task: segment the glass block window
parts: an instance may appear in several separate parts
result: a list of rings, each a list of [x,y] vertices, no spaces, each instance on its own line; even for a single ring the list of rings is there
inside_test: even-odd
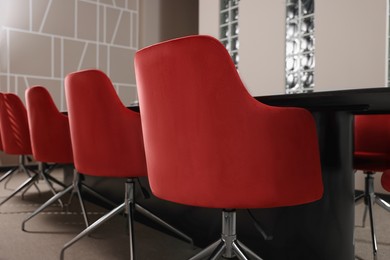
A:
[[[238,22],[239,8],[239,0],[220,0],[220,33],[219,37],[221,42],[222,42],[229,52],[233,60],[234,64],[238,67],[239,59],[239,52],[238,54],[239,46],[239,26]]]
[[[286,0],[286,62],[285,66],[286,78],[286,93],[302,93],[313,92],[314,88],[314,74],[315,60],[314,51],[315,47],[314,30],[314,0]]]

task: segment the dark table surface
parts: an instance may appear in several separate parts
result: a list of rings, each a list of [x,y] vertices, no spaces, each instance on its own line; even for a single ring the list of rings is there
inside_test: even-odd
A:
[[[313,111],[350,111],[354,113],[364,114],[373,113],[388,113],[390,110],[390,88],[384,87],[377,88],[356,89],[346,90],[329,91],[308,93],[283,95],[261,96],[255,98],[259,101],[269,105],[280,106],[290,106],[303,107]]]

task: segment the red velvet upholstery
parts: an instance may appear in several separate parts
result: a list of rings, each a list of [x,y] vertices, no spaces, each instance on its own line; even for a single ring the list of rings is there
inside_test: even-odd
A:
[[[43,162],[72,163],[73,161],[73,156],[71,144],[68,118],[67,116],[59,112],[48,91],[43,86],[35,86],[26,90],[26,102],[31,140],[33,154],[36,159]]]
[[[3,147],[1,135],[1,130],[0,131],[0,150],[3,151]],[[0,93],[1,96],[0,99],[3,99],[2,95],[4,94],[2,93]],[[0,102],[4,102],[2,101],[0,101]],[[0,123],[1,125],[1,120]],[[1,126],[0,128],[1,129]]]
[[[29,155],[32,153],[30,139],[29,129],[26,109],[24,105],[18,96],[14,94],[10,93],[5,93],[0,95],[0,121],[1,135],[3,146],[3,151],[9,154],[24,155]]]
[[[175,202],[197,206],[220,208],[253,208],[286,206],[310,202],[320,199],[323,193],[318,144],[315,123],[311,114],[304,109],[272,107],[258,102],[246,90],[225,47],[216,39],[206,36],[190,36],[154,45],[138,51],[135,58],[135,66],[143,129],[149,179],[152,191],[158,197]]]
[[[0,150],[3,151],[3,147],[1,135],[1,130],[0,132]]]
[[[390,192],[390,170],[388,170],[384,172],[383,173],[381,177],[381,182],[382,186],[386,191]]]
[[[74,163],[77,170],[84,174],[107,177],[126,177],[124,202],[94,222],[69,242],[65,244],[61,252],[61,259],[63,259],[64,251],[70,246],[93,231],[114,216],[124,211],[127,215],[129,240],[129,259],[134,259],[133,211],[136,210],[185,239],[190,238],[135,202],[135,184],[134,179],[147,174],[140,115],[136,112],[126,108],[120,100],[109,78],[102,72],[98,70],[86,70],[69,74],[65,80],[65,89],[67,101],[72,145],[74,154]]]
[[[390,115],[357,115],[355,118],[355,143],[354,164],[354,168],[358,170],[377,171],[383,171],[390,168]]]
[[[133,177],[146,175],[146,166],[142,135],[141,123],[139,113],[130,110],[125,107],[118,97],[110,80],[103,72],[96,70],[88,70],[73,73],[67,76],[65,82],[65,87],[68,109],[71,137],[74,156],[74,163],[77,170],[82,173],[90,175],[116,177]]]

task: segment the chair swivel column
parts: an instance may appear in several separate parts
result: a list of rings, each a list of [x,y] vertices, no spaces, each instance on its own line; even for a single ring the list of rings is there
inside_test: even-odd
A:
[[[263,260],[258,256],[251,250],[243,244],[237,239],[236,230],[236,211],[232,209],[226,209],[222,211],[222,229],[221,238],[215,242],[205,249],[200,252],[196,255],[190,258],[190,260],[199,260],[203,259],[207,256],[209,256],[208,260],[209,259],[217,259],[222,256],[228,259],[236,257],[242,260]]]
[[[129,259],[134,259],[135,257],[134,236],[134,227],[133,222],[134,212],[135,206],[134,208],[135,200],[134,202],[135,196],[135,189],[134,180],[132,179],[127,179],[125,186],[126,191],[125,194],[125,211],[127,215],[128,224],[129,236]]]

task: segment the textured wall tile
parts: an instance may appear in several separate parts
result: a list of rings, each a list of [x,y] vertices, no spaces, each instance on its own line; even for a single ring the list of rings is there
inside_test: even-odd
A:
[[[7,88],[7,92],[15,93],[16,91],[15,87],[16,77],[14,76],[8,76],[10,77],[6,80],[10,83]]]
[[[130,30],[131,26],[130,13],[128,12],[122,12],[121,18],[119,24],[114,41],[114,45],[115,44],[126,46],[130,46]]]
[[[137,91],[136,87],[123,86],[119,85],[117,89],[118,89],[118,94],[122,102],[125,106],[128,106],[138,99],[137,95]]]
[[[128,2],[128,8],[132,10],[138,10],[137,1],[138,0],[127,0]],[[139,0],[142,1],[144,0]]]
[[[48,11],[46,19],[43,26],[43,32],[55,35],[69,36],[70,37],[74,36],[75,30],[75,1],[53,0],[53,1]]]
[[[105,11],[105,7],[101,6],[99,6],[99,21],[98,25],[99,31],[99,42],[105,42]]]
[[[99,47],[99,51],[98,55],[99,57],[99,61],[98,68],[99,68],[104,71],[107,71],[108,67],[107,65],[108,59],[107,60],[108,54],[108,50],[107,46],[103,45],[100,45]]]
[[[80,68],[78,69],[92,68],[96,68],[97,66],[96,46],[95,44],[91,44],[89,43],[82,58],[82,60],[80,64]]]
[[[117,25],[120,13],[120,11],[116,9],[110,8],[106,8],[106,26],[105,30],[106,34],[106,41],[107,43],[111,43],[116,26]]]
[[[132,26],[131,35],[131,47],[134,48],[138,49],[139,44],[138,43],[138,15],[136,13],[132,13],[131,19],[131,28]]]
[[[0,12],[2,22],[4,26],[21,29],[26,30],[30,29],[29,28],[30,23],[29,0],[18,0],[8,1],[0,0],[2,2],[0,6],[2,9]],[[18,15],[15,15],[15,14],[14,10],[18,10]]]
[[[49,0],[32,0],[32,30],[35,31],[39,31],[41,27],[42,22],[45,14],[46,8],[49,2]]]
[[[117,83],[135,84],[134,68],[133,61],[135,52],[127,49],[123,48],[110,47],[110,66],[109,70],[112,80]]]
[[[7,30],[1,30],[0,33],[0,72],[7,72],[7,65],[8,63],[7,58],[8,58],[7,51],[8,53],[7,44]]]
[[[123,8],[127,7],[126,6],[126,1],[128,0],[114,0],[115,6]]]
[[[114,0],[100,0],[100,3],[108,5],[110,5],[114,6]]]
[[[0,76],[0,92],[7,92],[7,76]]]
[[[76,71],[80,63],[80,59],[81,59],[85,44],[84,42],[72,40],[64,40],[63,44],[64,44],[63,48],[64,53],[63,55],[64,59],[63,63],[64,69],[64,76],[65,76],[70,73]]]
[[[97,41],[97,8],[96,4],[94,4],[83,2],[78,2],[77,15],[77,38],[78,38]]]
[[[51,37],[44,36],[28,33],[19,32],[15,31],[10,31],[10,54],[10,73],[32,75],[51,76]]]
[[[56,103],[64,109],[65,105],[62,82],[64,76],[79,69],[97,67],[108,73],[113,82],[128,99],[135,90],[128,85],[135,84],[133,65],[134,50],[138,45],[138,28],[137,0],[0,0],[0,23],[8,28],[0,31],[0,89],[13,92],[17,92],[22,95],[25,88],[31,84],[45,85],[41,82],[54,83],[59,89]],[[10,13],[14,14],[9,20]],[[13,76],[5,74],[11,72]],[[11,57],[8,63],[7,56]],[[25,84],[27,78],[29,83]]]
[[[57,38],[55,38],[54,41],[54,46],[53,55],[54,55],[53,59],[53,63],[54,69],[53,67],[54,77],[58,78],[62,76],[62,66],[61,47],[61,40]]]
[[[24,100],[24,93],[27,88],[36,85],[41,85],[47,88],[51,94],[59,110],[67,110],[64,92],[63,80],[67,74],[83,68],[97,67],[106,72],[115,84],[116,89],[124,104],[128,105],[137,99],[136,88],[128,85],[135,85],[133,62],[134,52],[130,47],[136,48],[138,39],[138,11],[137,0],[0,0],[0,24],[8,27],[0,31],[0,91],[17,93]],[[17,164],[17,155],[12,162],[0,153],[0,164]],[[119,13],[122,12],[122,17],[119,21]],[[113,40],[115,30],[117,34]],[[10,61],[6,60],[9,55]]]

